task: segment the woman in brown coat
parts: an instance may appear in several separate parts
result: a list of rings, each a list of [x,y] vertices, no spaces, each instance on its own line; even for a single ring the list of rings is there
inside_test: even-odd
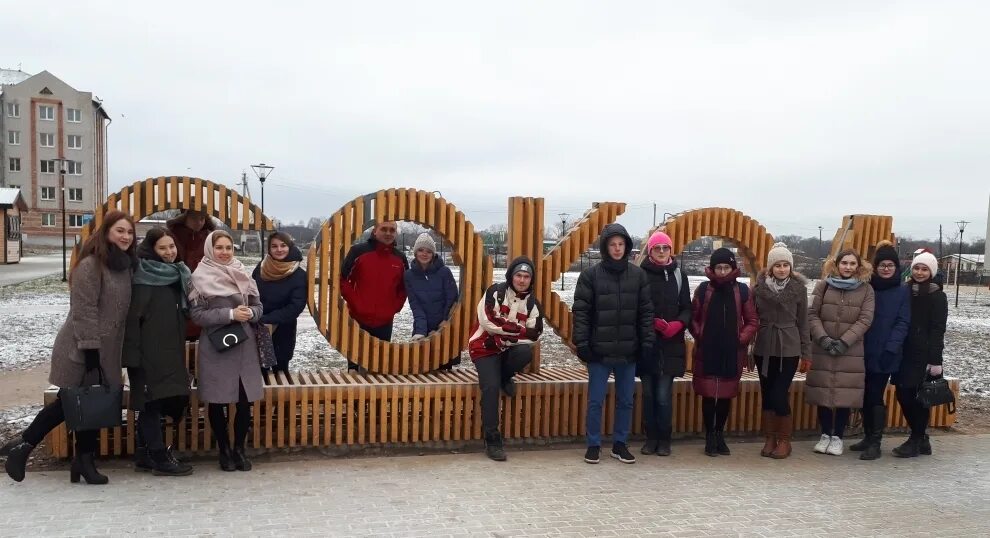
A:
[[[134,264],[134,225],[132,217],[120,211],[109,211],[97,231],[88,238],[74,262],[70,275],[70,308],[67,319],[57,335],[52,352],[49,383],[62,388],[98,383],[101,376],[107,385],[122,385],[121,356],[125,325],[131,294],[131,277]],[[5,467],[7,474],[18,483],[23,480],[29,454],[47,434],[65,420],[61,399],[57,399],[43,408],[10,450]],[[70,481],[76,484],[82,476],[88,484],[107,484],[109,479],[97,471],[94,461],[99,430],[75,432],[75,455],[71,466]]]
[[[792,426],[789,392],[792,380],[801,363],[801,372],[806,372],[810,362],[811,348],[807,319],[808,304],[807,281],[802,275],[793,271],[793,256],[784,243],[776,243],[768,254],[767,267],[760,275],[753,289],[760,323],[753,352],[759,374],[762,400],[762,421],[766,441],[760,456],[784,459],[790,455]]]
[[[845,249],[823,266],[823,279],[814,287],[812,305],[808,312],[808,316],[813,346],[811,371],[807,375],[805,397],[807,403],[818,406],[818,415],[822,430],[821,440],[814,447],[815,452],[839,455],[843,452],[842,437],[852,408],[862,407],[865,383],[865,366],[863,337],[873,322],[875,299],[873,288],[869,285],[872,270],[853,249]]]
[[[232,237],[227,232],[220,230],[209,233],[206,242],[208,247],[202,261],[192,276],[190,318],[203,328],[198,347],[198,397],[209,404],[208,410],[211,427],[217,440],[220,466],[225,471],[249,471],[252,466],[245,453],[245,443],[251,421],[250,404],[262,397],[262,381],[259,356],[254,330],[263,313],[257,286],[241,262],[234,257]],[[238,330],[237,323],[247,337],[221,352],[210,336],[215,330]],[[234,422],[234,446],[232,451],[229,443],[227,407],[231,403],[236,403],[236,414]]]

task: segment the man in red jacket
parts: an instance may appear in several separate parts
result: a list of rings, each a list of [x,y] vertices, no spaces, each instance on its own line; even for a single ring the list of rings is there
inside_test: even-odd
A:
[[[408,267],[408,260],[395,246],[397,222],[385,221],[376,225],[368,241],[352,246],[344,260],[341,273],[341,290],[351,316],[363,329],[381,340],[390,341],[393,328],[393,318],[402,308],[407,298],[404,282],[404,274]],[[348,361],[348,370],[358,370],[358,364]]]

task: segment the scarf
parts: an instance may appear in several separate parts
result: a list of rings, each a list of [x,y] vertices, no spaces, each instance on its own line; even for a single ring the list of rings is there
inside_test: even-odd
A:
[[[706,377],[735,378],[738,374],[738,354],[739,338],[737,312],[735,297],[735,278],[738,274],[738,268],[726,277],[715,277],[710,268],[706,268],[706,273],[709,277],[712,296],[705,314],[702,351],[703,355],[703,369]]]
[[[774,277],[772,275],[768,275],[765,280],[765,282],[768,288],[769,289],[777,293],[781,292],[785,289],[788,284],[790,280],[790,276],[783,280],[778,280]]]
[[[277,281],[282,280],[291,275],[301,264],[297,261],[280,261],[276,260],[270,256],[266,256],[261,263],[261,278],[266,281]]]
[[[170,263],[149,259],[142,258],[133,276],[133,283],[137,285],[160,286],[166,286],[179,283],[182,293],[182,306],[185,310],[188,306],[187,297],[191,278],[191,274],[187,266],[181,261]]]
[[[864,282],[854,277],[848,278],[840,278],[833,276],[829,276],[824,280],[831,286],[841,290],[847,291],[856,290]]]
[[[618,274],[624,272],[629,265],[628,258],[625,256],[617,260],[613,259],[606,251],[606,253],[601,262],[603,268],[611,273]]]
[[[249,296],[260,297],[256,282],[246,271],[244,265],[235,258],[225,265],[216,259],[212,248],[214,231],[206,236],[203,260],[192,274],[192,289],[189,295],[190,301],[198,298],[225,297],[241,293],[246,304]]]
[[[122,250],[115,244],[110,244],[106,264],[111,271],[118,272],[124,271],[134,266],[135,262],[134,258],[128,253],[126,251]]]

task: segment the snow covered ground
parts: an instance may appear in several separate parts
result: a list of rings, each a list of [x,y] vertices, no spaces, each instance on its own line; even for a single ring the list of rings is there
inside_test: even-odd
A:
[[[47,361],[56,334],[64,320],[68,309],[68,291],[57,276],[0,288],[0,371],[27,368]],[[990,295],[985,289],[963,288],[958,309],[953,307],[954,288],[945,290],[950,297],[949,321],[946,337],[945,362],[947,374],[963,379],[962,393],[990,398],[990,362],[987,358],[990,347]],[[295,357],[291,364],[294,369],[326,368],[343,368],[346,360],[328,345],[325,339],[318,331],[307,311],[301,316]],[[543,365],[550,367],[575,366],[580,364],[549,327],[541,340]],[[393,341],[408,341],[411,335],[412,315],[408,305],[396,317]],[[554,284],[554,290],[567,305],[573,303],[573,290],[579,273],[567,273],[564,278],[564,290],[560,291],[560,280]],[[473,368],[467,354],[463,352],[461,368]],[[692,290],[705,278],[689,277],[689,284]],[[504,281],[504,269],[495,269],[495,281]],[[455,279],[459,275],[454,267]]]

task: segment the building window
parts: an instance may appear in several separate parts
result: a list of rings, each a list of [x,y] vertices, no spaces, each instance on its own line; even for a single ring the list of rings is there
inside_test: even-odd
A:
[[[47,227],[54,227],[56,224],[56,213],[42,213],[42,226]]]
[[[54,133],[39,133],[39,143],[41,147],[55,147],[54,140]]]
[[[6,111],[8,117],[15,118],[20,118],[20,109],[18,103],[7,103]]]
[[[81,123],[81,110],[79,109],[68,108],[66,111],[67,121],[71,123]]]
[[[40,172],[46,174],[52,174],[56,173],[56,165],[54,160],[40,160]]]
[[[82,139],[81,135],[67,135],[67,144],[69,149],[82,149]]]
[[[54,107],[45,105],[41,105],[39,108],[39,119],[46,121],[54,121]]]
[[[68,215],[68,227],[82,227],[84,223],[83,220],[83,215],[78,215],[74,214],[72,215]]]
[[[20,145],[21,139],[21,135],[20,131],[8,131],[8,144],[13,145]]]
[[[68,200],[71,202],[82,202],[83,198],[82,191],[84,190],[81,188],[68,188]]]
[[[20,189],[20,185],[12,184],[10,184],[8,188],[15,189]]]
[[[17,172],[21,171],[21,158],[9,158],[9,171],[13,172]]]
[[[66,161],[66,173],[70,175],[82,175],[82,162],[78,161]]]
[[[55,195],[56,187],[41,186],[41,200],[48,201],[55,201]]]

